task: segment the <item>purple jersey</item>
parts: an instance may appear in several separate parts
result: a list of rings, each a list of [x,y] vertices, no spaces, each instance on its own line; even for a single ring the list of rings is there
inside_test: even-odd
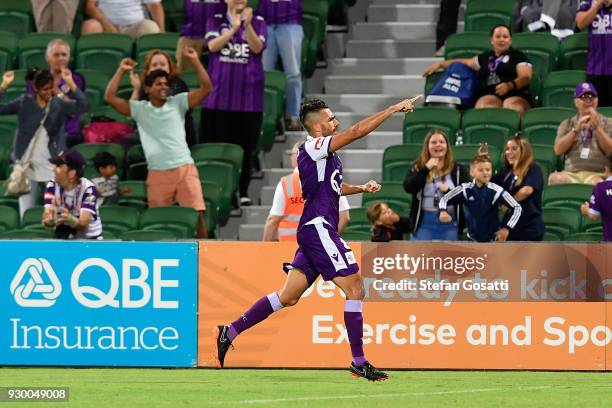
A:
[[[202,106],[209,109],[248,112],[263,112],[264,86],[264,72],[262,60],[263,51],[258,54],[252,52],[246,38],[246,31],[243,23],[240,28],[220,52],[213,52],[209,53],[208,71],[213,84],[213,90],[203,102]],[[205,42],[212,40],[231,28],[231,24],[226,14],[217,14],[208,21]],[[267,28],[264,20],[261,16],[255,15],[252,21],[252,26],[265,48]]]
[[[587,67],[587,73],[591,75],[612,75],[612,6],[603,6],[598,11],[589,27],[589,35]],[[587,11],[591,8],[592,0],[582,0],[579,5],[579,11]]]
[[[225,0],[184,0],[184,23],[180,33],[181,36],[196,39],[202,39],[206,32],[206,24],[208,19],[214,15],[219,13],[224,14],[226,11],[226,5]]]
[[[72,216],[79,217],[83,211],[92,213],[92,219],[87,229],[78,232],[76,238],[85,238],[87,239],[96,238],[102,235],[102,226],[98,210],[98,202],[99,194],[95,185],[88,179],[81,177],[79,182],[74,189],[67,191],[53,180],[47,183],[44,195],[44,201],[45,207],[55,205],[58,217],[62,209],[66,209]]]
[[[304,210],[299,223],[298,234],[303,225],[325,223],[333,230],[337,232],[339,217],[339,199],[342,188],[342,163],[339,157],[335,152],[329,154],[329,147],[332,136],[315,138],[308,136],[305,142],[298,150],[298,166],[303,196],[305,200]]]
[[[604,241],[612,242],[612,177],[609,177],[604,181],[597,184],[594,189],[589,204],[589,212],[600,217],[603,225]]]
[[[81,128],[80,123],[80,115],[76,114],[66,118],[64,128],[65,133],[72,136],[76,136],[80,135]],[[85,92],[85,82],[81,75],[74,71],[72,71],[74,83],[81,91]],[[71,99],[74,99],[73,94],[69,87],[63,79],[60,79],[58,86],[61,92]],[[28,81],[26,85],[26,91],[28,95],[34,96],[34,89],[31,81]]]
[[[260,0],[257,9],[257,14],[261,15],[269,25],[276,24],[302,24],[303,21],[301,0]]]

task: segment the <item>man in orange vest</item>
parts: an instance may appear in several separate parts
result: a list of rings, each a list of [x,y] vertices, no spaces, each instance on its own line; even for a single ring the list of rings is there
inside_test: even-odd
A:
[[[274,195],[272,207],[266,222],[263,235],[263,241],[275,241],[278,232],[278,241],[291,241],[296,242],[296,235],[298,224],[304,208],[304,201],[299,176],[297,169],[297,154],[299,147],[305,142],[299,141],[293,147],[291,151],[291,164],[294,170],[291,174],[282,177],[278,184]],[[339,200],[339,220],[338,231],[341,233],[349,220],[349,211],[350,207],[346,196],[341,196]]]

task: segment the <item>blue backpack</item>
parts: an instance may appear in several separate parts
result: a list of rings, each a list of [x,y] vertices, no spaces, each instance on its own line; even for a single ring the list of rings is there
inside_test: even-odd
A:
[[[425,103],[436,103],[456,105],[462,109],[467,109],[472,108],[475,104],[479,88],[479,78],[477,73],[465,64],[459,62],[455,62],[448,66],[442,77],[433,87],[425,99]]]

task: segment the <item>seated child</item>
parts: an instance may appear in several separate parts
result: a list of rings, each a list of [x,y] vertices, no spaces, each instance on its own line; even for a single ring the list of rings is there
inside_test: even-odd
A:
[[[103,204],[108,205],[116,204],[118,200],[118,186],[119,178],[116,173],[117,166],[115,157],[107,152],[98,152],[93,160],[95,167],[100,175],[100,177],[93,178],[92,181],[96,186],[99,192],[98,205],[99,207]]]
[[[385,202],[377,202],[369,205],[367,211],[367,215],[369,220],[372,225],[372,242],[388,242],[392,240],[403,240],[403,234],[409,232],[410,228],[410,218],[398,216]]]

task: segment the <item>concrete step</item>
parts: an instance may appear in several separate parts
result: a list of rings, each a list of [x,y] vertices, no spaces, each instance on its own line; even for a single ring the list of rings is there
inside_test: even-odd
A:
[[[332,93],[379,94],[396,95],[401,98],[403,98],[423,93],[425,79],[420,75],[395,75],[373,76],[337,76],[328,76],[325,81],[325,92]]]
[[[363,184],[370,180],[380,180],[382,173],[380,167],[380,161],[377,169],[353,168],[344,167],[343,172],[343,181],[349,184]],[[264,170],[263,186],[276,186],[281,177],[288,174],[287,169],[283,168],[277,168],[275,169],[268,169]]]
[[[368,7],[367,16],[367,21],[371,23],[376,22],[430,22],[436,24],[438,20],[439,10],[439,2],[435,4],[372,4]],[[462,6],[459,13],[458,21],[463,21],[465,8]]]
[[[400,102],[403,99],[394,95],[382,94],[378,95],[368,94],[313,94],[308,97],[322,99],[327,102],[331,109],[337,111],[345,111],[359,113],[368,113],[370,114],[381,111],[396,103]],[[422,104],[422,98],[417,104],[417,106]],[[409,95],[405,95],[407,98]]]
[[[350,149],[380,149],[384,150],[386,147],[397,144],[402,144],[403,141],[402,136],[402,121],[398,121],[397,128],[400,131],[376,131],[367,136],[356,141],[350,144]],[[298,141],[305,138],[299,134],[292,135],[288,135],[288,140],[291,142],[287,145],[291,146]]]
[[[254,205],[252,206],[242,207],[243,213],[242,219],[244,224],[265,224],[267,218],[270,210],[271,205]]]
[[[435,38],[436,32],[436,25],[432,22],[398,22],[368,23],[356,23],[351,29],[351,39],[358,40],[375,40],[382,39],[405,40],[423,40]],[[458,23],[457,31],[462,33],[464,24]]]
[[[348,40],[346,47],[346,57],[351,58],[399,58],[422,57],[433,57],[435,53],[435,37],[430,37],[430,39],[422,40],[413,40],[401,41],[389,39],[383,40]]]
[[[341,160],[344,168],[364,168],[376,170],[376,169],[380,169],[382,162],[383,149],[372,149],[368,150],[364,149],[353,149],[355,148],[347,149],[345,148],[338,151]],[[289,154],[286,154],[286,158],[283,162],[283,168],[290,168],[290,161]],[[288,149],[287,153],[289,153]]]
[[[427,68],[442,58],[434,57],[428,58],[341,58],[328,60],[329,65],[328,70],[331,75],[392,75],[421,74]]]
[[[238,239],[241,241],[261,241],[263,236],[264,224],[244,224],[240,225],[238,233]]]

